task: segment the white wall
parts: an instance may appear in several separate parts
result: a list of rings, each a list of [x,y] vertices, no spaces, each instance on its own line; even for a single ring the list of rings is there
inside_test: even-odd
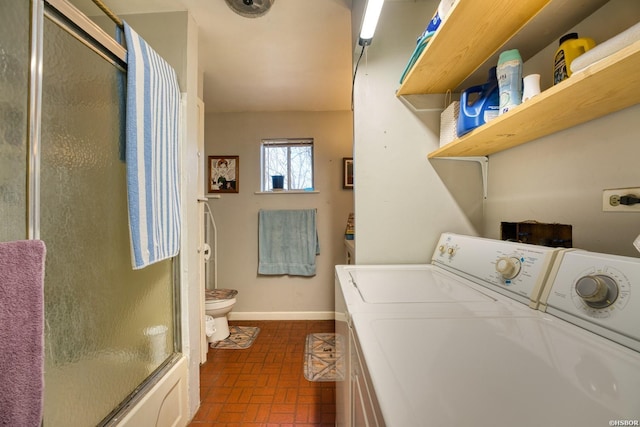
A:
[[[394,96],[399,77],[421,32],[437,6],[437,1],[420,2],[385,2],[376,34],[361,63],[356,82],[354,120],[355,137],[356,221],[356,258],[358,263],[411,263],[428,261],[439,233],[446,230],[500,239],[500,222],[532,220],[573,225],[574,246],[590,250],[632,256],[638,256],[631,242],[640,232],[640,215],[633,213],[602,213],[602,189],[640,186],[637,162],[640,152],[640,131],[635,124],[640,112],[639,105],[489,157],[488,195],[484,203],[478,198],[480,174],[465,162],[445,160],[425,160],[426,154],[438,147],[439,112],[414,113]],[[640,21],[640,3],[623,0],[613,0],[572,30],[601,42]],[[553,55],[557,47],[556,42],[525,63],[524,74],[541,72],[543,89],[550,86]]]
[[[186,83],[183,89],[183,122],[186,127],[181,152],[181,165],[182,239],[180,257],[181,320],[182,340],[182,352],[188,357],[188,420],[194,416],[200,405],[200,382],[201,340],[201,324],[202,320],[200,307],[203,296],[200,291],[201,269],[201,253],[199,252],[201,240],[201,230],[198,223],[202,216],[201,207],[196,199],[203,194],[203,187],[198,174],[202,159],[198,150],[199,123],[198,96],[198,28],[192,16],[188,14],[186,22],[186,44],[182,50],[186,64],[184,76]]]
[[[500,221],[536,220],[542,222],[572,224],[574,247],[601,252],[632,256],[639,256],[632,245],[633,240],[640,232],[640,213],[602,212],[602,189],[640,186],[640,174],[638,164],[640,156],[640,129],[637,124],[640,113],[640,106],[637,105],[490,157],[489,194],[486,205],[485,228],[488,237],[500,238]],[[599,43],[640,21],[640,2],[613,0],[573,29],[581,36],[591,36]],[[551,71],[556,42],[525,63],[525,74],[537,72],[543,74],[543,89],[551,84]]]
[[[356,259],[358,264],[391,263],[423,263],[429,261],[434,247],[441,232],[448,231],[470,234],[478,234],[465,212],[466,208],[458,203],[433,166],[443,168],[446,175],[458,168],[468,169],[469,165],[462,165],[458,162],[439,166],[427,160],[427,154],[439,147],[440,111],[415,114],[395,96],[401,74],[414,49],[417,37],[421,34],[437,7],[438,1],[433,0],[421,2],[385,2],[373,42],[367,49],[358,69],[355,88],[354,126],[355,134],[354,142],[356,238]],[[472,165],[477,168],[475,180],[470,180],[468,185],[477,190],[470,198],[474,200],[473,209],[481,213],[482,195],[477,184],[480,179],[479,166]],[[356,50],[356,59],[360,52],[359,46]]]
[[[353,190],[342,190],[342,157],[352,157],[352,113],[348,111],[333,112],[225,113],[206,113],[205,137],[206,155],[239,155],[239,193],[226,193],[208,202],[214,214],[218,230],[218,287],[238,289],[237,302],[231,314],[231,319],[252,319],[333,318],[334,303],[333,299],[334,265],[344,263],[343,240],[348,214],[353,211]],[[318,208],[318,230],[321,253],[317,258],[317,275],[311,278],[288,276],[258,276],[258,210],[263,209],[300,209]],[[315,175],[315,187],[319,194],[255,194],[260,188],[260,143],[263,138],[314,137]]]

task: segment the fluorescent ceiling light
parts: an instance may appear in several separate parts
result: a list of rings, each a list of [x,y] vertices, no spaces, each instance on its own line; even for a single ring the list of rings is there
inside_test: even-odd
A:
[[[363,46],[369,45],[373,37],[384,1],[385,0],[368,0],[367,3],[359,38],[359,44]]]

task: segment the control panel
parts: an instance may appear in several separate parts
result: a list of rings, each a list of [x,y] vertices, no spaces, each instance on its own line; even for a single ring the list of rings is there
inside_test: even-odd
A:
[[[640,258],[635,258],[581,251],[571,251],[560,255],[550,275],[549,280],[541,296],[541,309],[597,333],[640,351]],[[632,289],[634,285],[639,289]]]
[[[561,249],[512,242],[495,240],[450,233],[442,234],[432,258],[432,263],[460,275],[464,276],[477,283],[527,304],[533,308],[537,308],[538,300],[544,284],[556,255]]]

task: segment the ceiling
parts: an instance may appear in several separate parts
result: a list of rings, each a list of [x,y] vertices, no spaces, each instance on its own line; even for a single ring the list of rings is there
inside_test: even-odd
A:
[[[224,0],[103,0],[106,5],[118,15],[188,10],[198,25],[199,33],[199,62],[203,77],[204,100],[207,112],[304,111],[323,111],[350,110],[352,57],[351,32],[351,0],[276,0],[267,14],[257,18],[242,17],[230,9]]]

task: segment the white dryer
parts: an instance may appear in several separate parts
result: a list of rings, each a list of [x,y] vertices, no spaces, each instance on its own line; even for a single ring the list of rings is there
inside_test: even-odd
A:
[[[338,425],[437,426],[447,425],[500,426],[602,426],[628,420],[631,424],[640,418],[640,355],[632,344],[638,341],[640,301],[631,299],[631,282],[640,280],[640,260],[609,257],[606,267],[582,264],[578,267],[569,267],[577,258],[588,264],[582,251],[566,251],[445,233],[441,238],[430,265],[414,266],[337,266],[336,280],[337,332],[344,335],[345,351],[349,353],[348,380],[337,385]],[[593,303],[574,296],[576,287],[588,289],[591,278],[580,280],[584,276],[607,276],[619,283],[618,302],[594,310]],[[609,287],[611,280],[598,277]],[[635,313],[628,317],[619,311]],[[535,309],[540,305],[548,313]],[[591,254],[591,264],[598,254]]]

